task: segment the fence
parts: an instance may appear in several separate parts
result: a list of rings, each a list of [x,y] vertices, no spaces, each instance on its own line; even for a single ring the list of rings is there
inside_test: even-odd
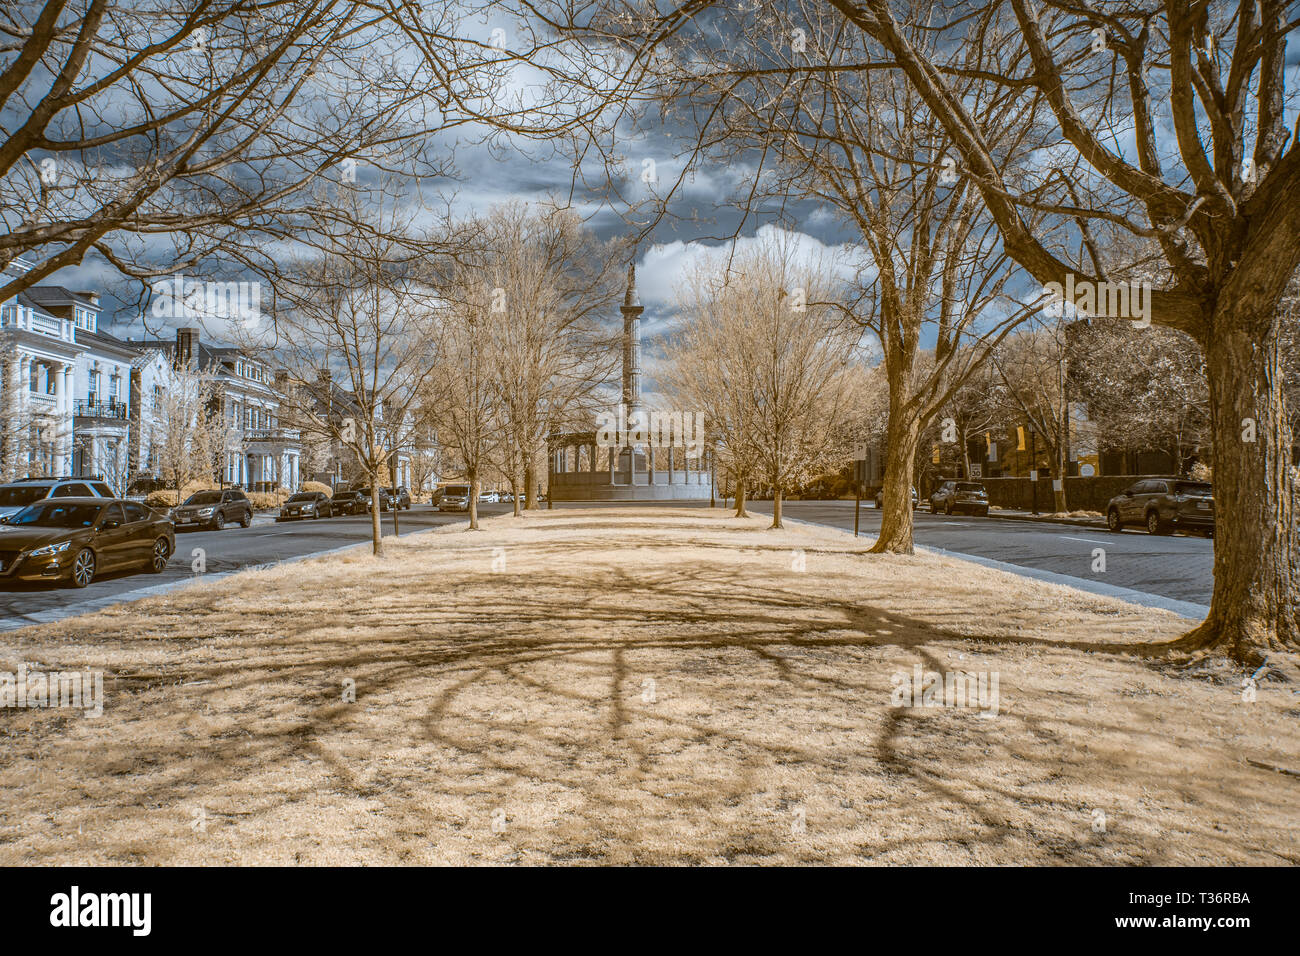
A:
[[[990,505],[1004,508],[1031,511],[1035,510],[1049,512],[1055,511],[1052,478],[1041,478],[1035,483],[1028,478],[1004,477],[979,479],[988,492]],[[1138,481],[1148,477],[1163,477],[1156,475],[1114,475],[1114,476],[1068,477],[1064,479],[1067,508],[1072,511],[1092,511],[1103,512],[1111,499]]]

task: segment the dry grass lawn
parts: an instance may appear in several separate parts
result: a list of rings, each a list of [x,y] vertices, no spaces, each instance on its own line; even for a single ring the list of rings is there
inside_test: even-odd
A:
[[[476,534],[459,525],[392,543],[385,561],[359,551],[283,566],[0,637],[0,670],[103,668],[106,706],[98,720],[71,711],[0,709],[0,864],[378,864],[469,863],[1300,864],[1300,778],[1259,766],[1300,770],[1300,697],[1284,682],[1262,682],[1255,702],[1243,701],[1240,672],[1227,666],[1179,670],[1156,652],[1188,624],[1174,616],[936,556],[867,556],[867,540],[805,525],[767,532],[767,519],[737,520],[720,511],[632,508],[494,517]],[[997,672],[1001,713],[989,720],[970,708],[891,708],[891,675],[914,668]],[[344,681],[355,681],[356,703],[343,700]]]

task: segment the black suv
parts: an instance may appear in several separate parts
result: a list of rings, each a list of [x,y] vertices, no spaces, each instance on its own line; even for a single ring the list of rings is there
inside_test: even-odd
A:
[[[941,510],[946,514],[951,515],[955,513],[968,512],[974,515],[988,516],[989,504],[986,490],[981,483],[968,481],[946,481],[930,495],[930,510],[933,515]]]
[[[185,502],[171,510],[171,518],[177,530],[189,526],[206,527],[215,530],[223,530],[228,523],[236,523],[245,528],[251,525],[253,510],[252,503],[241,490],[210,490],[193,493]]]
[[[411,499],[408,491],[405,486],[400,486],[395,488],[387,488],[383,489],[387,494],[394,507],[405,510],[409,510],[411,506]]]
[[[1179,528],[1199,529],[1212,536],[1215,525],[1215,514],[1211,483],[1167,477],[1139,481],[1111,500],[1107,507],[1107,526],[1112,531],[1120,531],[1126,525],[1143,525],[1150,534],[1164,534]]]

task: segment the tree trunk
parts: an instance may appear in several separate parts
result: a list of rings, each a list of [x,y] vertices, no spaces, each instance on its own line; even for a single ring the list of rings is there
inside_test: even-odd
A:
[[[469,512],[469,530],[478,530],[478,501],[480,490],[480,480],[476,475],[470,479]]]
[[[774,483],[773,504],[773,521],[770,530],[777,530],[782,529],[782,492],[780,487]]]
[[[531,459],[525,466],[524,471],[524,490],[526,499],[525,506],[528,510],[534,510],[538,507],[537,496],[536,477]]]
[[[749,517],[745,507],[746,503],[746,496],[745,479],[743,475],[737,477],[736,488],[736,508],[735,517],[740,518],[745,518]]]
[[[371,507],[373,554],[377,557],[382,557],[384,553],[382,539],[381,515],[380,508],[378,471],[373,471],[371,475],[370,489],[371,495]]]
[[[513,513],[514,517],[521,517],[520,484],[517,473],[512,473],[511,478],[511,492],[513,507]]]
[[[1280,366],[1281,317],[1276,313],[1252,322],[1249,316],[1233,315],[1227,305],[1216,314],[1205,350],[1213,442],[1213,478],[1215,509],[1214,585],[1209,615],[1204,623],[1183,638],[1184,646],[1220,651],[1245,664],[1258,664],[1267,651],[1300,648],[1296,603],[1300,581],[1296,547],[1296,472],[1291,463],[1292,436],[1286,411]]]
[[[881,530],[870,551],[874,553],[914,554],[913,519],[911,488],[916,455],[920,439],[920,424],[916,419],[902,411],[894,411],[898,404],[892,400],[887,427],[887,457],[882,493]]]

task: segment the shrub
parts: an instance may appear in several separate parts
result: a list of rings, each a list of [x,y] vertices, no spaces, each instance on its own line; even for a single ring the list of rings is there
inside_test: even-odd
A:
[[[316,492],[323,493],[327,495],[332,495],[332,490],[330,486],[319,482],[309,481],[301,483],[301,492]]]
[[[165,511],[173,507],[178,504],[177,495],[176,490],[156,490],[147,495],[144,503],[148,507],[155,510]]]
[[[253,506],[255,511],[277,510],[289,496],[288,492],[283,489],[279,489],[275,492],[247,492],[248,496]]]

